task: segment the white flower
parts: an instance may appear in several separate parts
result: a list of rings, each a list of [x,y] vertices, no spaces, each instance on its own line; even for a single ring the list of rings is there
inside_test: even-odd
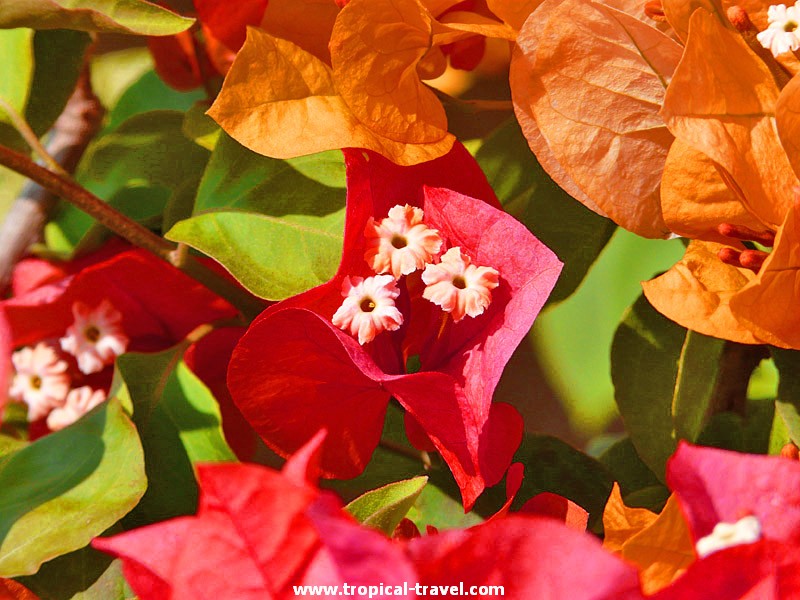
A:
[[[81,302],[77,302],[73,305],[72,310],[75,321],[67,330],[66,335],[60,341],[62,349],[76,357],[79,370],[85,374],[89,374],[101,371],[105,365],[112,364],[117,356],[123,354],[126,350],[129,340],[122,330],[121,323],[122,316],[112,305],[108,300],[104,300],[97,308],[91,309]]]
[[[61,430],[76,421],[106,399],[106,395],[104,391],[99,389],[95,390],[88,386],[82,386],[82,387],[71,390],[67,396],[63,406],[53,409],[47,417],[47,425],[50,430],[55,431]]]
[[[15,372],[8,395],[15,400],[28,404],[28,421],[35,421],[45,416],[53,409],[63,404],[70,388],[70,377],[67,372],[68,366],[66,362],[60,359],[55,349],[42,342],[33,347],[26,347],[12,354],[12,361]]]
[[[422,222],[423,214],[422,209],[405,204],[404,206],[396,205],[389,210],[388,216],[377,223],[371,216],[363,232],[368,241],[364,259],[377,274],[390,273],[397,279],[402,275],[407,275],[431,262],[433,258],[441,250],[442,240],[437,231],[429,228]]]
[[[371,342],[380,332],[397,330],[403,324],[403,316],[394,304],[400,292],[393,277],[388,274],[368,278],[348,277],[342,281],[342,294],[345,300],[332,317],[333,324],[357,337],[361,345]]]
[[[762,46],[770,50],[775,57],[782,54],[800,49],[800,32],[797,28],[800,24],[800,9],[796,6],[787,7],[783,4],[768,6],[768,27],[756,36]]]
[[[454,322],[458,322],[466,315],[473,317],[480,316],[492,301],[491,291],[499,285],[499,272],[490,267],[472,265],[468,256],[462,254],[458,246],[450,249],[443,255],[439,264],[428,264],[422,275],[422,279],[426,286],[422,296],[452,315]]]
[[[756,516],[749,515],[734,523],[719,522],[710,534],[696,541],[696,549],[698,556],[702,558],[720,550],[730,547],[745,544],[753,543],[759,540],[761,536],[761,526]]]

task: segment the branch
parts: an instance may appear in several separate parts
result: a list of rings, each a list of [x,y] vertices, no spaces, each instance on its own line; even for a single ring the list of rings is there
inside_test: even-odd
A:
[[[50,191],[35,183],[28,182],[10,209],[0,229],[0,296],[4,292],[10,282],[12,271],[17,262],[26,254],[29,247],[41,239],[43,229],[50,214],[57,204],[57,198]],[[55,160],[63,171],[69,173],[73,172],[89,143],[93,139],[100,127],[104,110],[90,87],[88,69],[84,69],[76,88],[53,127],[51,136],[45,152]]]
[[[713,391],[708,413],[709,416],[720,412],[731,411],[744,416],[746,413],[747,391],[751,375],[762,359],[766,358],[770,355],[765,346],[743,344],[727,341],[724,346],[720,361],[720,365],[716,383]]]
[[[0,145],[0,164],[26,176],[57,196],[74,205],[85,212],[99,223],[129,242],[150,252],[168,262],[230,302],[240,310],[246,318],[253,317],[263,310],[264,303],[223,276],[210,269],[175,244],[164,239],[138,223],[132,220],[69,178],[56,174],[37,164],[28,157],[4,146]]]

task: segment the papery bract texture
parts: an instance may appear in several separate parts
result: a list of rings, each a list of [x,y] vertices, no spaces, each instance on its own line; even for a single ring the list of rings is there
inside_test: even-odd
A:
[[[322,457],[325,474],[351,478],[361,472],[379,440],[387,401],[393,394],[422,427],[449,464],[464,494],[465,506],[470,506],[482,489],[500,480],[521,438],[522,422],[512,407],[491,404],[492,393],[513,350],[527,332],[559,275],[561,263],[517,221],[491,205],[497,203],[481,172],[461,146],[457,146],[448,156],[424,165],[402,168],[372,153],[347,150],[348,194],[343,257],[337,275],[329,282],[269,308],[252,325],[233,354],[228,381],[234,400],[265,441],[279,453],[289,455],[320,426],[328,429],[332,440]],[[490,266],[500,272],[500,281],[484,314],[455,323],[440,308],[422,298],[422,284],[418,273],[402,280],[397,306],[404,314],[403,325],[396,331],[379,334],[365,346],[329,322],[342,303],[341,289],[344,278],[375,276],[364,256],[369,242],[364,234],[367,221],[385,218],[392,207],[407,204],[423,209],[427,226],[437,230],[448,245],[460,247],[476,264]],[[404,375],[407,358],[418,354],[423,372]],[[434,189],[424,188],[424,184],[446,186]],[[468,192],[472,198],[451,190]]]

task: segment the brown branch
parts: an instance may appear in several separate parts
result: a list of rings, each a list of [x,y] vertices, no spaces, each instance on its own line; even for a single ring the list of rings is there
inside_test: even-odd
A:
[[[138,223],[130,219],[72,180],[52,172],[33,161],[28,157],[15,151],[0,145],[0,164],[29,178],[59,197],[81,209],[103,226],[135,245],[149,251],[178,268],[236,306],[248,318],[252,318],[264,309],[265,303],[247,292],[223,276],[208,268],[177,245],[157,235]]]
[[[0,229],[0,296],[8,286],[14,266],[27,252],[29,247],[41,239],[43,228],[57,203],[57,197],[50,191],[33,181],[26,184],[10,209]],[[67,174],[73,172],[89,143],[93,139],[100,127],[104,109],[90,88],[88,69],[84,69],[76,88],[53,127],[46,152],[56,160]]]
[[[765,346],[743,344],[727,341],[723,349],[717,379],[709,405],[708,416],[729,410],[745,417],[746,411],[747,391],[751,375],[762,359],[767,358],[769,354]]]

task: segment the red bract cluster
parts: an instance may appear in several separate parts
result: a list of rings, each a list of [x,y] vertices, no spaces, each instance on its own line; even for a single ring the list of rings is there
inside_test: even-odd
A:
[[[423,449],[436,448],[448,463],[462,492],[465,507],[469,509],[483,489],[500,481],[522,436],[522,419],[511,405],[492,403],[492,394],[515,347],[526,334],[558,278],[562,263],[519,222],[497,208],[497,201],[478,165],[458,143],[446,157],[414,167],[400,167],[371,152],[346,150],[348,192],[343,255],[336,275],[328,283],[274,305],[255,320],[233,353],[228,380],[230,391],[241,411],[270,447],[285,456],[299,449],[320,427],[328,430],[331,441],[322,456],[323,474],[347,479],[361,473],[380,439],[387,403],[394,396],[406,410],[409,438]],[[442,238],[441,253],[456,248],[473,263],[499,271],[499,284],[491,292],[491,301],[472,317],[447,313],[447,302],[428,301],[424,292],[426,275],[415,269],[399,279],[382,303],[392,304],[391,325],[364,337],[340,317],[344,298],[359,281],[393,279],[391,275],[375,277],[366,228],[387,218],[391,208],[405,205],[422,209],[425,224]],[[365,297],[363,311],[376,310],[374,299]],[[469,273],[460,282],[453,278],[453,289],[468,286]]]
[[[33,260],[22,263],[15,274],[13,297],[0,303],[0,404],[5,405],[9,389],[12,399],[27,403],[29,419],[34,422],[49,417],[47,424],[52,429],[63,427],[82,415],[104,398],[110,384],[114,359],[125,351],[153,351],[165,349],[181,340],[198,325],[235,316],[238,312],[226,302],[195,281],[161,260],[142,250],[122,250],[116,246],[70,264],[60,266]],[[36,434],[44,423],[38,423],[32,434]]]
[[[375,597],[411,598],[452,593],[453,586],[490,597],[489,586],[501,586],[506,598],[568,598],[576,600],[619,600],[640,598],[638,580],[634,569],[605,552],[591,535],[574,531],[547,517],[516,516],[504,517],[467,530],[457,530],[396,542],[361,526],[344,513],[334,497],[315,488],[321,439],[319,435],[289,460],[281,473],[254,466],[240,465],[207,465],[198,469],[202,493],[197,516],[176,519],[93,542],[94,547],[122,557],[125,575],[140,600],[175,598],[256,600],[297,597],[297,586],[338,586],[335,591],[323,591],[323,596],[361,587]]]

